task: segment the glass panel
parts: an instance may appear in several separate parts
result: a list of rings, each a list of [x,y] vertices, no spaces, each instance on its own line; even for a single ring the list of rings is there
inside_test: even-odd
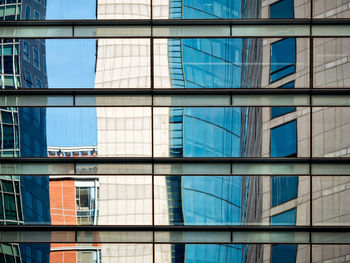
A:
[[[294,18],[294,1],[292,0],[280,0],[270,5],[270,18],[290,18],[290,19]]]
[[[255,26],[247,25],[232,25],[232,36],[243,37],[249,37],[258,36],[262,37],[267,36],[283,37],[304,36],[308,36],[310,33],[310,27],[306,25],[253,25]]]
[[[312,240],[314,243],[318,243],[329,244],[335,243],[340,244],[338,243],[343,243],[347,244],[350,243],[350,233],[348,232],[328,232],[324,233],[320,232],[314,232],[316,233],[312,233]]]
[[[10,95],[8,96],[0,96],[0,105],[3,107],[18,107],[16,106],[23,107],[34,106],[38,107],[43,106],[73,106],[73,96],[61,96],[47,95],[49,96],[39,95],[34,96],[30,95],[26,96],[27,95],[17,96]]]
[[[251,94],[253,95],[232,95],[232,105],[235,106],[285,106],[293,105],[298,106],[305,106],[309,105],[309,95],[295,95],[291,94],[279,95],[257,95]],[[287,109],[280,107],[278,108],[274,107],[271,109]]]
[[[328,262],[337,261],[342,261],[347,262],[350,258],[350,246],[348,245],[313,245],[312,248],[312,262],[316,263],[317,262],[325,262],[330,261]]]
[[[75,242],[75,232],[71,231],[3,231],[1,237],[1,242],[8,243],[33,242]]]
[[[152,155],[151,134],[151,108],[138,107],[134,108],[125,107],[121,108],[110,108],[106,107],[96,108],[70,107],[60,108],[51,107],[53,108],[18,108],[19,120],[19,124],[8,125],[3,123],[3,135],[1,151],[3,157],[7,156],[9,151],[16,151],[16,157],[114,157],[118,156],[131,157],[149,157]],[[19,125],[19,133],[20,141],[14,134],[13,129]],[[17,108],[7,108],[6,111],[17,112]]]
[[[319,175],[350,175],[350,165],[348,164],[331,164],[319,163],[315,163],[317,164],[312,164],[312,174]]]
[[[74,36],[77,37],[149,37],[152,35],[150,26],[112,26],[114,27],[108,26],[75,26],[74,29]]]
[[[160,244],[155,246],[155,263],[171,262],[172,259],[175,262],[194,262],[198,261],[203,262],[213,262],[220,263],[233,262],[237,263],[252,262],[260,262],[260,260],[264,258],[268,262],[275,259],[270,255],[271,245],[265,244]],[[305,263],[309,262],[309,251],[310,249],[308,245],[294,245],[299,249],[296,251],[298,262]],[[278,245],[281,246],[288,246],[286,245]]]
[[[154,26],[152,32],[153,30],[153,36],[158,37],[183,37],[190,36],[203,37],[207,37],[212,36],[210,37],[230,36],[230,26],[222,26],[219,25],[215,26],[161,26]]]
[[[313,189],[313,195],[312,193],[313,201],[313,225],[349,225],[350,221],[350,210],[348,202],[348,197],[350,192],[349,188],[350,176],[314,176],[312,185]]]
[[[324,38],[320,39],[314,38],[314,78],[313,76],[314,82],[313,84],[315,88],[348,88],[350,85],[350,62],[349,58],[350,54],[349,46],[350,46],[350,38]],[[348,28],[345,32],[349,32]],[[324,27],[321,29],[324,30]]]
[[[95,232],[87,231],[78,231],[77,234],[77,241],[80,242],[88,243],[95,242],[93,243],[104,242],[118,242],[122,243],[145,242],[153,242],[153,232],[149,231],[150,232],[142,231],[93,231]]]
[[[11,224],[15,222],[19,224],[33,225],[152,225],[152,180],[150,176],[65,176],[20,176],[19,179],[13,178],[0,179],[5,192],[4,186],[15,181],[20,183],[20,196],[17,194],[17,201],[21,197],[21,202],[16,203],[14,193],[9,193],[3,194],[4,198],[2,205],[5,212],[5,218],[0,220],[2,224]],[[23,210],[23,220],[21,217]]]
[[[176,107],[172,108],[154,108],[154,157],[270,157],[293,157],[291,156],[305,157],[309,156],[309,109],[302,108],[298,108],[296,112],[289,115],[276,121],[270,119],[271,108],[247,107],[214,107],[210,108],[202,107],[191,107],[185,108]]]
[[[280,225],[307,225],[309,221],[309,178],[300,176],[291,177],[295,181],[291,182],[290,177],[282,177],[288,179],[287,183],[277,181],[271,176],[158,176],[154,178],[155,218],[155,224],[160,225]],[[289,197],[286,199],[281,199],[285,197]]]
[[[334,2],[330,2],[326,0],[313,0],[313,9],[314,18],[350,18],[350,14],[349,12],[350,8],[349,1]]]
[[[24,1],[23,4],[19,0],[18,3],[14,0],[9,0],[6,2],[1,0],[0,15],[1,20],[56,20],[75,19],[79,20],[92,19],[150,19],[150,0],[145,0],[136,2],[131,0],[127,0],[122,2],[108,2],[93,0],[77,0],[73,2],[66,0],[42,0]]]
[[[78,89],[83,88],[102,88],[106,89],[115,88],[150,88],[150,39],[137,39],[44,39],[46,40],[35,39],[19,40],[19,47],[23,54],[23,59],[20,53],[21,63],[17,63],[12,56],[4,55],[4,73],[13,75],[14,67],[20,76],[25,88],[41,88],[59,89],[74,88]],[[89,101],[87,96],[77,96],[77,105],[87,105],[89,106],[98,104],[105,105],[109,103],[114,103],[111,105],[121,104],[120,97],[116,96],[107,100],[105,96],[98,96],[95,101]],[[14,77],[10,78],[6,76],[4,85],[7,89],[20,88],[20,83],[14,84]],[[130,103],[134,103],[138,105],[144,100],[143,96],[136,97],[130,96],[130,102],[126,100],[123,105]],[[5,43],[17,43],[17,39],[9,40],[1,40]],[[38,106],[45,105],[43,100]],[[149,98],[147,104],[151,103]],[[10,37],[18,37],[14,35]]]
[[[242,232],[237,231],[232,233],[233,235],[233,242],[238,243],[278,243],[305,243],[309,242],[309,233],[305,232],[295,232],[291,231],[287,232],[272,232],[274,231],[266,232],[250,232],[246,231]]]
[[[172,96],[155,96],[153,102],[155,106],[229,106],[230,104],[230,96],[228,95],[224,96],[218,95],[184,95],[180,96],[178,95],[174,95]]]
[[[313,157],[346,157],[350,156],[350,136],[348,136],[350,131],[350,108],[346,107],[328,107],[318,108],[314,107],[313,110],[313,115],[312,122],[313,127],[312,131],[313,149]]]
[[[231,233],[226,231],[217,232],[211,231],[200,232],[198,231],[194,232],[188,231],[185,232],[181,231],[171,231],[165,232],[155,232],[155,242],[174,243],[197,242],[207,243],[220,242],[225,242],[229,243],[230,241]]]
[[[350,97],[346,95],[330,95],[326,94],[328,95],[313,95],[312,98],[312,104],[315,106],[350,106]]]
[[[271,149],[270,156],[273,157],[282,157],[297,156],[297,122],[295,121],[291,121],[293,122],[290,122],[274,128],[271,131]]]
[[[98,96],[92,95],[77,95],[75,98],[75,105],[80,106],[135,106],[151,106],[152,104],[152,97],[150,96],[115,96],[111,95],[105,96],[96,95]]]
[[[37,26],[33,27],[25,26],[27,27],[15,26],[11,27],[7,26],[3,26],[0,30],[0,37],[3,38],[11,38],[32,37],[30,38],[37,37],[43,38],[48,37],[54,37],[58,38],[65,37],[73,37],[73,32],[72,27],[66,26],[57,26],[53,27],[43,26]]]
[[[196,164],[155,164],[154,167],[154,172],[156,175],[167,174],[200,174],[198,175],[205,174],[230,174],[230,165],[228,164],[214,164],[216,163],[209,164],[203,163],[199,164],[194,163]]]
[[[276,4],[280,1],[268,2],[269,3],[250,1],[234,1],[216,0],[212,1],[190,0],[166,0],[162,1],[158,0],[153,0],[153,18],[156,19],[243,19],[256,18],[295,18],[305,18],[310,16],[310,1],[301,1],[294,3],[294,1],[288,1],[285,5],[285,0],[280,4]],[[278,16],[272,14],[275,7],[281,10]],[[290,14],[287,17],[286,13]]]
[[[270,78],[270,82],[274,82],[291,74],[295,72],[296,68],[295,66],[296,60],[296,38],[287,38],[282,40],[272,43],[271,48],[271,55]],[[289,49],[288,53],[284,52]]]
[[[297,175],[304,174],[308,174],[309,172],[309,165],[307,164],[298,164],[276,163],[263,164],[255,163],[250,163],[248,164],[233,164],[232,167],[232,172],[233,174],[242,175],[248,174],[249,175],[262,175],[267,174],[265,175],[276,174],[288,174],[286,175],[292,174]]]
[[[307,40],[302,38],[294,39],[290,38],[282,41],[292,42],[294,49],[294,55],[291,51],[290,45],[284,45],[279,48],[278,52],[281,54],[290,53],[289,59],[275,60],[270,61],[271,52],[271,45],[277,40],[260,38],[248,39],[236,38],[224,39],[226,38],[194,39],[189,38],[183,39],[173,39],[154,39],[154,88],[243,88],[280,87],[294,80],[296,88],[306,88],[309,86],[308,79],[308,67],[309,61],[308,57],[309,49],[309,44]],[[267,72],[272,62],[271,67],[282,64],[287,64],[293,67],[293,71],[274,80],[272,85]]]

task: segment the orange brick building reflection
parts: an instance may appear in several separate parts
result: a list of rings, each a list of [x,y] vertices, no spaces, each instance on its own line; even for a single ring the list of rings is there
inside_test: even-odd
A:
[[[92,175],[82,176],[60,176],[50,177],[49,185],[50,199],[50,203],[51,225],[93,225],[97,224],[98,212],[98,206],[99,190],[98,177]],[[50,262],[57,263],[96,262],[100,262],[101,256],[100,244],[88,244],[60,243],[56,244],[52,243],[50,250]],[[82,150],[80,146],[76,149],[71,148],[62,150],[50,148],[48,151],[49,157],[96,157],[98,152],[94,149],[90,151],[86,149]],[[81,167],[84,174],[96,168],[88,166],[89,167]]]

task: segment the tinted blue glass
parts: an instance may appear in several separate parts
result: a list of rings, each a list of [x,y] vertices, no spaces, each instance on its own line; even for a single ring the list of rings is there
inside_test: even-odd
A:
[[[243,39],[182,39],[182,59],[181,56],[181,52],[171,52],[172,59],[170,65],[170,69],[177,69],[183,62],[183,74],[172,74],[171,78],[178,80],[174,88],[178,87],[193,88],[237,88],[241,86],[242,60]],[[175,48],[175,43],[172,43],[172,47]]]
[[[271,139],[270,156],[273,157],[284,157],[296,155],[297,151],[297,124],[296,120],[291,122],[287,123],[272,129],[271,130]]]
[[[270,5],[270,18],[294,18],[294,0],[282,0]]]
[[[296,262],[297,246],[298,245],[273,245],[272,248],[272,263],[278,263],[282,262],[287,263],[294,263]]]
[[[282,78],[295,72],[296,54],[296,40],[293,38],[288,38],[276,42],[271,45],[271,58],[270,75],[271,73],[270,82],[272,82]]]
[[[275,118],[286,114],[292,112],[296,111],[296,107],[273,107],[271,110],[271,118]]]
[[[271,110],[271,118],[275,118],[286,114],[292,112],[296,110],[296,107],[272,107]],[[294,88],[295,82],[293,81],[288,83],[287,83],[280,87],[281,88]]]
[[[293,65],[280,70],[281,71],[276,71],[275,73],[271,73],[270,80],[270,82],[273,82],[283,78],[289,75],[294,73],[295,71],[295,66]]]
[[[185,108],[184,111],[184,157],[240,157],[241,108]]]
[[[272,179],[272,206],[276,206],[283,203],[293,199],[297,198],[298,190],[298,177],[296,176],[273,176]]]
[[[296,209],[292,209],[292,210],[287,211],[277,215],[271,217],[271,225],[295,225],[296,223]]]
[[[185,224],[189,225],[193,225],[197,224],[201,225],[212,224],[210,225],[225,224],[239,224],[241,221],[241,177],[217,176],[187,176],[182,178],[182,191],[184,218]]]
[[[244,262],[242,259],[242,245],[238,244],[222,245],[208,245],[186,244],[186,263],[222,263],[233,262],[237,263],[240,262]],[[172,261],[175,262],[181,262],[179,261]]]
[[[234,18],[241,18],[241,1],[216,0],[183,0],[183,19],[218,19],[227,18],[225,19]],[[175,2],[174,0],[170,2]],[[171,17],[174,18],[176,17]]]

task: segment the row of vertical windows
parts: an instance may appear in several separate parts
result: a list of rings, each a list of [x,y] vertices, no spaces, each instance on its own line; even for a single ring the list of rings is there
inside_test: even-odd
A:
[[[31,20],[32,15],[31,14],[31,7],[28,5],[26,5],[25,10],[25,20]],[[33,13],[33,20],[40,20],[40,13],[36,10],[34,10]]]
[[[30,46],[28,42],[27,41],[23,41],[23,55],[24,59],[30,62]],[[36,68],[40,69],[40,65],[39,52],[37,48],[35,47],[33,47],[33,64]]]
[[[296,72],[296,38],[288,38],[272,43],[271,49],[270,83],[277,81]],[[295,120],[277,127],[271,129],[271,142],[270,157],[297,157],[297,121]],[[271,180],[272,190],[271,206],[273,207],[281,204],[298,197],[298,177],[294,176],[273,176]],[[297,245],[273,245],[271,251],[271,262],[274,263],[280,262],[295,263],[298,247]],[[270,5],[270,18],[294,18],[294,0],[281,0]],[[296,225],[296,208],[290,210],[271,217],[271,225]],[[271,119],[296,111],[295,107],[277,107],[271,109]],[[293,80],[279,88],[294,88],[295,82]]]

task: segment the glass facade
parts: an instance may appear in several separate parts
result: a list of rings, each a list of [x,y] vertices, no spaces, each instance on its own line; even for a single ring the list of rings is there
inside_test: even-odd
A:
[[[278,0],[269,1],[253,0],[215,1],[179,0],[104,1],[100,0],[0,0],[0,105],[0,225],[0,262],[316,262],[346,262],[350,255],[347,249],[349,227],[348,188],[350,144],[349,91],[350,69],[348,21],[350,1]]]

